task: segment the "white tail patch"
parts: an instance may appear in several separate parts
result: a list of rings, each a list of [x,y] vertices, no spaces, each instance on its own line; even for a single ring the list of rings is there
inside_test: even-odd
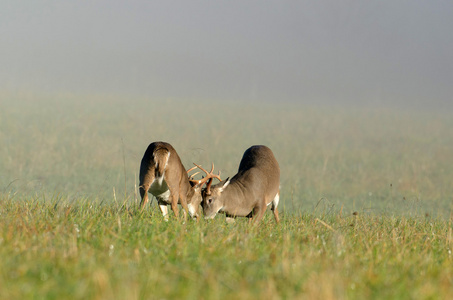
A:
[[[272,207],[273,209],[277,207],[279,202],[279,193],[277,193],[272,202]]]
[[[170,154],[172,153],[168,152],[167,157],[165,164],[164,169],[165,170],[168,164],[168,163],[170,156]]]
[[[168,163],[170,156],[171,153],[168,150],[167,154],[167,158],[166,156],[164,167],[163,170],[165,170],[168,164]],[[156,168],[158,168],[158,163],[157,156],[154,156],[155,169]]]
[[[160,174],[161,176],[156,176],[155,180],[157,181],[159,186],[162,186],[163,184],[164,177],[165,171],[167,167],[171,153],[168,150],[166,158],[164,161],[164,165],[162,169],[162,174]],[[155,169],[158,170],[159,168],[159,162],[157,156],[154,157]],[[157,171],[156,174],[157,175]]]
[[[279,200],[279,193],[277,193],[273,200],[271,202],[267,203],[267,207],[268,206],[272,204],[272,209],[273,209],[278,206]]]

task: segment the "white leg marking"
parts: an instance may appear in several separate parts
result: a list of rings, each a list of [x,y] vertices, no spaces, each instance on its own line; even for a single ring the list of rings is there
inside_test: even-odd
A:
[[[235,219],[230,217],[226,217],[226,223],[230,224],[235,223]]]
[[[169,218],[168,213],[168,208],[166,204],[159,204],[159,207],[163,215],[165,221],[168,221]]]

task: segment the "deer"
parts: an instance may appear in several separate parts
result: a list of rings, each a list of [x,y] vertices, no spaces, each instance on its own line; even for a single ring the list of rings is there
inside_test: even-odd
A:
[[[255,224],[259,223],[264,216],[267,206],[271,205],[276,223],[279,223],[279,217],[277,207],[280,195],[280,170],[279,165],[270,148],[263,145],[256,145],[247,149],[244,153],[239,165],[238,172],[230,179],[228,178],[224,181],[220,181],[217,185],[212,185],[212,177],[208,180],[206,187],[202,192],[202,206],[205,219],[213,219],[218,213],[222,213],[226,214],[227,222],[231,222],[237,217],[247,217],[252,219]]]
[[[221,182],[220,175],[213,174],[214,163],[210,172],[205,171],[207,176],[199,180],[192,179],[197,173],[190,176],[188,174],[198,166],[198,165],[186,171],[179,156],[173,146],[168,143],[159,141],[151,143],[146,150],[140,164],[139,187],[141,198],[140,206],[142,211],[149,200],[148,193],[152,194],[157,200],[160,209],[165,220],[168,221],[168,209],[167,205],[170,205],[172,210],[177,218],[179,217],[178,204],[183,207],[184,219],[186,219],[187,211],[191,217],[199,219],[199,207],[202,200],[201,194],[202,186],[209,180],[216,178]]]

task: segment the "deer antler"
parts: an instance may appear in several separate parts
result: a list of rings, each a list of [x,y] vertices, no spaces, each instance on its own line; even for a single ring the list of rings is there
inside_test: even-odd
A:
[[[194,167],[193,167],[188,170],[187,169],[187,173],[189,173],[198,167],[196,166]]]
[[[201,172],[197,172],[189,176],[189,180],[195,180],[193,178],[198,174]]]
[[[201,172],[197,172],[191,175],[189,175],[189,173],[197,168],[197,166],[196,166],[194,167],[193,167],[188,170],[187,169],[188,179],[191,181],[193,181],[193,179],[196,175],[200,173]]]
[[[195,164],[199,169],[206,173],[206,177],[201,180],[205,180],[204,181],[203,183],[207,182],[206,189],[206,193],[209,194],[211,193],[210,189],[212,182],[213,178],[217,178],[220,182],[221,181],[220,174],[220,170],[218,176],[217,174],[213,174],[214,167],[214,163],[212,163],[212,167],[210,172],[206,171],[205,169],[200,166]]]
[[[212,179],[215,178],[216,178],[220,181],[221,181],[220,174],[220,170],[218,176],[217,174],[213,174],[214,167],[214,163],[212,163],[212,167],[210,172],[207,171],[199,165],[198,165],[194,163],[195,166],[201,170],[206,173],[206,177],[205,177],[200,180],[191,180],[193,183],[200,186],[207,182],[207,188],[208,194],[210,191],[210,187],[212,183]],[[190,169],[193,170],[194,168]]]

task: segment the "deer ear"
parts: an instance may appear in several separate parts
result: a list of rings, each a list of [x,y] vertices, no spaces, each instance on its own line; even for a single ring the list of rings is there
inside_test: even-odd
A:
[[[221,188],[218,190],[221,192],[223,192],[225,188],[229,185],[230,181],[228,177],[225,181],[225,182]]]

